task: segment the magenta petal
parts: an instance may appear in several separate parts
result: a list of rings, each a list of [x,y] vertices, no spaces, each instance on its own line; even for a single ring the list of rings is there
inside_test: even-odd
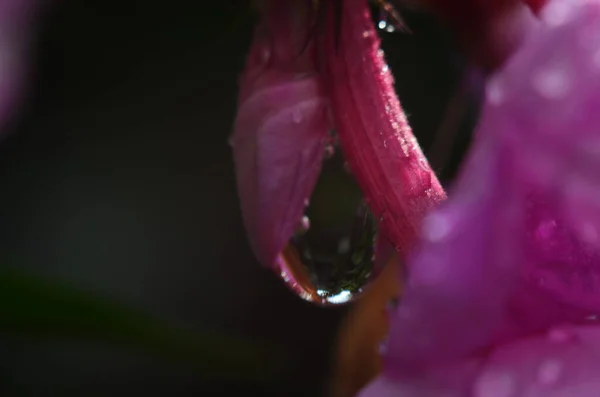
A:
[[[438,368],[426,374],[410,376],[399,379],[391,378],[385,375],[380,376],[365,388],[361,392],[357,397],[471,397],[470,391],[478,372],[481,360],[475,359],[462,363],[449,365]]]
[[[596,326],[586,327],[565,327],[555,328],[544,334],[497,347],[484,358],[470,358],[451,365],[442,365],[429,372],[397,378],[392,378],[385,375],[381,376],[361,392],[360,397],[545,397],[595,397],[600,395],[600,378],[597,373],[600,369],[600,327]]]
[[[293,80],[271,85],[256,93],[241,104],[236,121],[232,141],[237,180],[244,221],[253,248],[259,260],[267,266],[274,266],[276,258],[299,225],[306,201],[310,196],[320,172],[328,130],[328,108],[326,99],[320,95],[318,83],[314,77],[301,80]]]
[[[600,395],[600,378],[597,373],[600,369],[600,326],[591,327],[557,328],[549,331],[546,335],[525,339],[499,347],[491,353],[473,386],[474,395],[502,395],[499,391],[504,391],[506,396],[549,397],[594,397]]]
[[[526,249],[523,270],[526,281],[514,305],[521,321],[529,324],[576,320],[600,312],[600,192],[600,150],[600,119],[596,110],[600,104],[600,1],[553,0],[541,11],[545,29],[537,34],[490,85],[492,111],[509,119],[501,130],[504,137],[515,149],[522,182],[531,185],[531,194],[527,197],[528,207]],[[538,307],[522,304],[532,300],[531,295],[547,296]]]
[[[591,314],[600,313],[600,260],[596,230],[600,225],[600,174],[600,157],[592,155],[597,145],[600,127],[597,109],[600,103],[600,2],[556,0],[544,10],[546,21],[488,86],[488,98],[474,147],[461,177],[448,202],[426,219],[423,232],[424,242],[409,266],[410,274],[403,301],[392,319],[392,328],[386,358],[388,374],[399,374],[446,363],[483,352],[495,345],[538,332],[554,324],[564,322],[582,323]],[[565,14],[551,14],[558,9]]]

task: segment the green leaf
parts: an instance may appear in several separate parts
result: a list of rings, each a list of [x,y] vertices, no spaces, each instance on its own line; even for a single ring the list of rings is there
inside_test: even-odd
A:
[[[253,381],[264,381],[273,376],[273,370],[277,360],[269,359],[269,350],[244,341],[213,333],[199,334],[171,327],[152,317],[114,302],[77,289],[23,273],[15,268],[0,268],[0,334],[21,338],[34,338],[48,340],[78,341],[99,343],[138,353],[147,353],[160,357],[184,362],[196,366],[199,370],[199,376],[214,378],[223,378]]]

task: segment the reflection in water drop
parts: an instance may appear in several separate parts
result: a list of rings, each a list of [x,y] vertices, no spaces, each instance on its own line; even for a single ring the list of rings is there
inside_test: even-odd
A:
[[[361,293],[365,287],[379,272],[393,254],[393,250],[385,250],[376,245],[378,233],[378,223],[371,212],[355,180],[344,168],[344,160],[341,150],[335,150],[330,158],[324,161],[321,174],[310,200],[310,204],[305,210],[305,218],[300,223],[311,227],[299,227],[279,258],[280,274],[289,287],[304,299],[323,305],[336,305],[349,302]],[[377,250],[386,258],[376,257]]]

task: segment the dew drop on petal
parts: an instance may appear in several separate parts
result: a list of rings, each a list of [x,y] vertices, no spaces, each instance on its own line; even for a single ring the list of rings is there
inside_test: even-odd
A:
[[[343,167],[344,171],[350,174],[351,172],[351,168],[348,162],[344,162]]]
[[[307,216],[303,216],[300,223],[300,229],[304,232],[308,231],[310,227],[310,220]]]
[[[496,106],[501,104],[504,100],[505,95],[505,91],[500,82],[498,78],[494,78],[486,85],[486,93],[487,101],[491,104]]]
[[[556,384],[559,380],[562,374],[563,370],[563,364],[561,361],[554,359],[550,359],[542,363],[538,369],[537,375],[537,379],[540,385],[545,386],[551,386]]]
[[[594,314],[589,314],[591,315],[586,316],[585,320],[591,322],[597,322],[599,318],[598,315]]]
[[[335,152],[335,149],[333,145],[326,145],[325,150],[324,157],[326,160],[332,158]]]
[[[452,227],[450,219],[446,216],[434,212],[425,218],[423,222],[423,237],[431,242],[438,242],[443,240],[451,233]]]
[[[553,343],[560,344],[565,343],[571,340],[572,340],[573,336],[571,332],[566,329],[557,327],[558,328],[552,328],[548,333],[548,340]]]
[[[565,96],[570,87],[569,77],[565,68],[561,67],[548,67],[548,68],[541,70],[534,75],[533,78],[532,84],[539,94],[548,99],[559,99]]]

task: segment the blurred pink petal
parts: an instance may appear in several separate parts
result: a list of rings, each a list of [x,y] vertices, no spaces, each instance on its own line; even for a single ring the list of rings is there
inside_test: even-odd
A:
[[[307,200],[310,196],[319,174],[330,125],[328,115],[328,102],[324,95],[314,62],[314,46],[303,49],[313,20],[308,2],[295,2],[294,7],[272,0],[263,13],[263,19],[256,31],[244,74],[241,79],[239,106],[232,139],[237,181],[245,226],[253,248],[259,260],[267,266],[274,266],[277,257],[298,226]]]
[[[600,387],[600,378],[598,374],[600,367],[600,326],[579,326],[554,328],[545,334],[502,345],[489,352],[485,358],[481,357],[466,358],[458,363],[441,365],[428,372],[404,378],[393,378],[387,375],[382,375],[360,393],[360,397],[560,397],[595,397],[599,395]]]
[[[383,378],[366,390],[365,395],[381,396],[383,384],[406,392],[410,396],[549,396],[600,396],[600,383],[594,374],[600,369],[600,332],[596,326],[587,328],[578,325],[596,322],[600,311],[600,165],[599,154],[600,118],[597,114],[600,96],[600,1],[554,0],[541,13],[543,24],[540,31],[532,34],[503,70],[488,83],[487,100],[473,148],[449,200],[424,220],[423,243],[409,265],[409,277],[403,300],[393,316]],[[453,378],[465,381],[457,385],[446,383],[447,372],[470,360],[484,360],[470,395],[466,390],[472,370]],[[562,324],[572,324],[581,341],[576,343],[556,344],[545,333]],[[562,366],[547,367],[545,362],[555,358]],[[438,383],[444,387],[430,392],[427,385]]]

